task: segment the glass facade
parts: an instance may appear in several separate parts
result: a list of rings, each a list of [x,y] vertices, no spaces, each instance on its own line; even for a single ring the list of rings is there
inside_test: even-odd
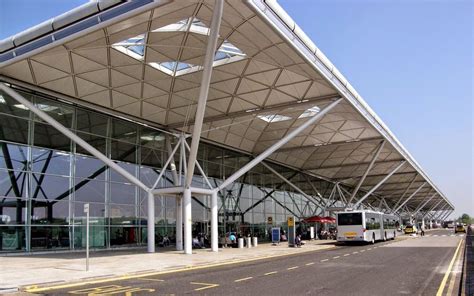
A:
[[[79,249],[85,246],[85,225],[84,203],[90,203],[91,243],[92,248],[108,248],[146,245],[147,210],[146,193],[115,172],[4,93],[0,93],[0,252],[18,252],[60,249]],[[153,185],[167,157],[164,132],[123,120],[25,90],[17,90],[27,99],[109,157],[148,186]],[[232,185],[219,193],[219,226],[221,235],[229,231],[248,232],[266,239],[269,226],[267,218],[272,217],[273,225],[284,225],[288,216],[300,217],[314,215],[317,206],[261,167],[256,167]],[[202,142],[198,154],[198,160],[213,185],[217,185],[250,160],[248,156]],[[175,221],[176,215],[175,196],[161,196],[155,202],[157,244],[162,236],[175,237]],[[194,232],[210,233],[210,201],[208,197],[193,196],[192,215]],[[273,166],[282,174],[304,187],[310,177],[313,188],[317,188],[325,197],[332,189],[333,184],[278,166]],[[173,186],[172,175],[166,171],[159,186]],[[194,186],[206,187],[202,176],[195,175]]]

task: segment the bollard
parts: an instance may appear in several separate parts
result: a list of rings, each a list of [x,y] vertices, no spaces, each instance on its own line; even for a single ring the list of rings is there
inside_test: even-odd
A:
[[[251,244],[251,237],[247,237],[246,240],[247,238],[246,244],[247,242],[247,248],[251,248],[252,247]]]
[[[258,237],[254,237],[252,238],[253,242],[253,247],[257,247],[258,243]]]
[[[239,238],[238,241],[238,246],[239,250],[240,248],[244,248],[244,239],[243,238]]]

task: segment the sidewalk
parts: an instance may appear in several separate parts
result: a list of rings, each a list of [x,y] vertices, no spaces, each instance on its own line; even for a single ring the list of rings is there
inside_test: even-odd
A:
[[[209,265],[226,264],[234,262],[255,260],[311,251],[327,249],[334,247],[334,241],[326,240],[308,241],[302,248],[289,248],[285,242],[275,247],[268,243],[260,244],[255,248],[246,249],[228,248],[219,249],[218,253],[211,252],[207,249],[193,250],[193,255],[185,255],[180,251],[169,249],[157,248],[158,253],[148,254],[145,249],[106,251],[91,253],[89,273],[85,271],[85,253],[69,253],[39,254],[23,256],[0,257],[0,292],[27,286],[38,285],[58,284],[66,282],[75,282],[93,278],[115,277],[137,273],[148,273],[168,271]]]

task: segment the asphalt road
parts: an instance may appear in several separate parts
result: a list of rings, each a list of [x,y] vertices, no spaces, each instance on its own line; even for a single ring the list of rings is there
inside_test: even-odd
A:
[[[50,290],[46,295],[143,295],[147,294],[162,295],[204,294],[209,295],[385,295],[435,295],[452,259],[462,235],[453,235],[452,231],[436,230],[427,233],[425,237],[417,237],[401,238],[394,241],[376,243],[375,245],[361,245],[339,246],[333,249],[269,259],[174,273],[136,278],[59,290]]]

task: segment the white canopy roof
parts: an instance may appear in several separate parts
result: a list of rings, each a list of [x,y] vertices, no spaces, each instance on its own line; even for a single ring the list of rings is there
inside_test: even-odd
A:
[[[401,144],[340,73],[281,8],[276,2],[259,0],[239,1],[228,1],[225,5],[205,116],[202,137],[210,141],[254,155],[260,153],[335,99],[342,97],[343,101],[320,121],[292,140],[270,157],[274,161],[325,179],[355,186],[364,173],[380,143],[385,140],[385,145],[361,188],[368,191],[404,160],[406,164],[374,192],[394,205],[401,197],[407,197],[423,184],[427,183],[408,204],[415,208],[427,197],[438,194],[425,208],[438,204],[434,210],[451,205]],[[136,1],[143,3],[127,8],[130,2],[100,9],[57,30],[52,24],[50,30],[36,29],[42,33],[16,46],[15,36],[0,43],[0,73],[6,81],[22,82],[61,94],[63,99],[84,103],[171,131],[192,131],[207,37],[214,1]],[[84,29],[75,29],[67,36],[67,29],[82,23]],[[102,22],[101,15],[107,13],[115,15]],[[40,46],[30,46],[41,39],[47,40]],[[87,28],[89,19],[99,19]]]

